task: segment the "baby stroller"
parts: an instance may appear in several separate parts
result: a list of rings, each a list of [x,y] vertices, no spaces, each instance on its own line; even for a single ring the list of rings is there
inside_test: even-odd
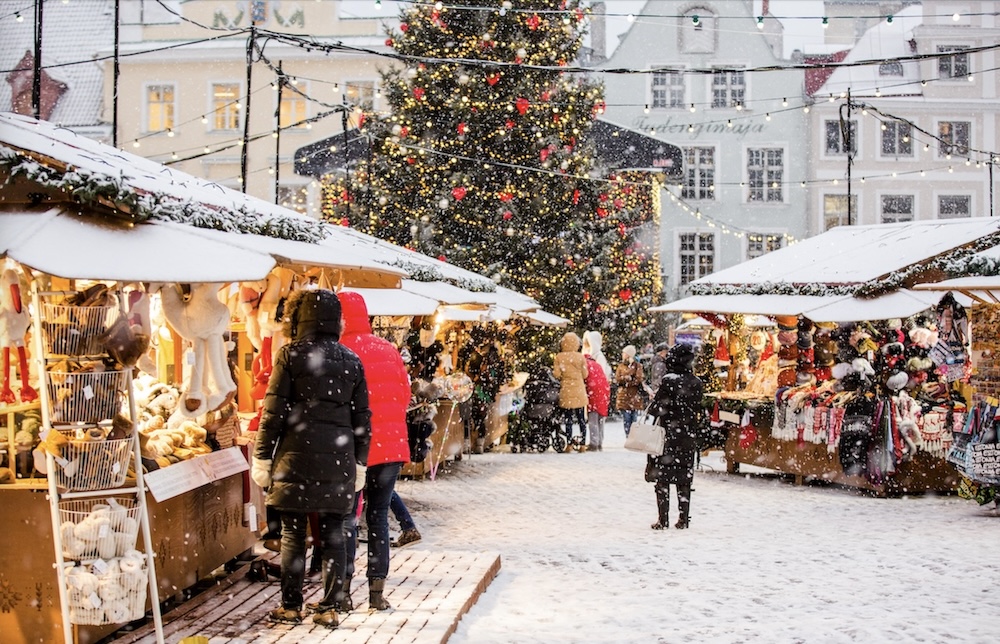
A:
[[[525,451],[545,452],[550,446],[557,452],[563,452],[567,445],[567,439],[558,422],[557,413],[560,385],[547,368],[540,368],[532,371],[524,386],[524,406],[517,415],[516,421],[508,432],[508,441],[512,452]]]

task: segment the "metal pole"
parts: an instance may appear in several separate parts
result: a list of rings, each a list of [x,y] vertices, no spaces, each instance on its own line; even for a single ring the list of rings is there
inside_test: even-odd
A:
[[[115,5],[114,46],[113,77],[113,116],[112,145],[117,148],[118,144],[119,88],[120,68],[119,64],[120,28],[120,0],[116,0]]]
[[[247,173],[249,136],[251,88],[253,51],[256,32],[254,27],[251,26],[247,44],[246,63],[246,92],[243,129],[243,143],[241,153],[241,188],[244,195],[247,191]]]
[[[351,209],[350,204],[351,191],[350,186],[350,176],[348,146],[348,115],[346,99],[346,94],[342,94],[342,100],[343,104],[342,119],[343,137],[344,141],[343,148],[343,153],[345,165],[345,185],[346,197],[345,202],[346,210],[345,215],[349,222],[350,220]]]
[[[32,102],[33,114],[35,119],[40,119],[41,115],[41,68],[42,48],[43,26],[43,12],[44,0],[35,0],[34,10],[35,28],[32,95]]]
[[[843,138],[847,160],[847,226],[852,225],[852,210],[851,203],[852,191],[851,178],[852,156],[851,147],[852,143],[851,126],[851,101],[850,88],[848,88],[846,105],[847,119],[845,124],[843,120],[843,109],[842,112],[842,129]]]
[[[284,76],[282,66],[282,62],[278,62],[278,69],[277,104],[275,112],[275,157],[274,200],[275,204],[279,204],[279,187],[280,165],[280,140],[282,128],[281,125],[281,109],[284,80]]]

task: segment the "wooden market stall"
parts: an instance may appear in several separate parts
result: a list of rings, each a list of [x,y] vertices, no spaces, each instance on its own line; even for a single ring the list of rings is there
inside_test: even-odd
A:
[[[721,338],[708,351],[710,365],[713,351],[722,385],[712,400],[713,424],[724,430],[727,469],[734,473],[742,462],[793,475],[797,481],[818,479],[886,494],[927,491],[954,491],[959,475],[946,459],[954,431],[963,425],[968,397],[961,363],[947,357],[961,352],[939,331],[940,297],[914,288],[919,284],[982,269],[976,253],[1000,245],[1000,221],[983,218],[870,226],[841,227],[691,283],[691,296],[653,309],[660,312],[690,312],[718,319]],[[737,387],[732,376],[741,362],[746,363],[749,333],[741,318],[752,314],[767,315],[776,323],[776,332],[768,335],[766,351],[756,359],[753,378]]]
[[[0,259],[5,292],[33,293],[31,306],[1,298],[3,336],[25,360],[5,375],[0,417],[4,466],[0,496],[18,519],[0,540],[0,581],[10,601],[0,617],[4,642],[97,641],[150,609],[159,630],[159,601],[179,596],[213,570],[250,551],[256,539],[263,505],[253,506],[246,459],[230,426],[226,437],[213,419],[236,389],[225,366],[224,334],[234,318],[225,284],[265,281],[285,270],[332,285],[397,286],[405,271],[315,242],[331,229],[282,209],[25,117],[0,113]],[[136,552],[151,583],[127,611],[117,607],[118,594],[85,593],[92,576],[115,573],[123,552]],[[83,527],[104,512],[96,499],[111,499],[113,526],[138,525],[129,539],[118,539],[119,531],[98,531],[96,544],[113,535],[109,548],[87,549]],[[156,355],[144,368],[152,374],[132,379],[153,340],[160,341]],[[151,321],[151,305],[159,294],[165,320]],[[106,458],[112,448],[134,461]],[[103,385],[105,373],[117,376],[113,385]],[[88,479],[70,481],[82,467]],[[210,331],[192,325],[210,320]],[[89,483],[93,467],[100,480]],[[280,240],[256,232],[284,235]]]

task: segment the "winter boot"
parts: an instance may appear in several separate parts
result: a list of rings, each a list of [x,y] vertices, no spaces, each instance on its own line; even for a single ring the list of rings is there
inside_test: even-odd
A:
[[[689,517],[690,505],[691,489],[687,487],[683,488],[678,488],[678,502],[680,513],[678,521],[675,525],[675,528],[680,529],[685,529],[689,527]]]
[[[369,612],[389,610],[392,608],[383,595],[385,582],[385,578],[369,579]]]
[[[351,584],[351,579],[346,579],[341,583],[342,593],[338,593],[334,605],[334,609],[338,612],[342,612],[344,613],[351,612],[354,608],[350,590]]]
[[[339,625],[339,618],[336,609],[330,609],[322,612],[318,612],[314,614],[312,620],[314,624],[320,625],[332,629],[336,629]]]
[[[412,529],[404,530],[396,540],[390,542],[390,546],[393,548],[402,548],[417,542],[421,541],[421,534],[414,528]]]
[[[472,453],[476,454],[480,454],[484,453],[484,438],[478,437],[475,441],[475,447],[472,452]]]
[[[669,527],[669,487],[661,488],[658,483],[654,488],[656,495],[658,517],[658,521],[650,526],[655,530],[661,530]]]

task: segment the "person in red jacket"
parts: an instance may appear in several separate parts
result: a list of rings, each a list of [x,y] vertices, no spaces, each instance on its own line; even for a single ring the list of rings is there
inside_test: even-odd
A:
[[[367,573],[369,584],[369,607],[373,610],[387,610],[391,607],[382,594],[388,572],[390,547],[388,513],[395,483],[403,464],[409,461],[409,451],[406,412],[411,396],[409,377],[400,353],[393,344],[372,334],[366,303],[360,293],[340,292],[344,326],[340,342],[358,355],[364,368],[369,391],[369,407],[371,411],[371,435],[363,500],[368,528],[368,550]],[[347,538],[349,570],[347,585],[351,579],[356,542],[352,535]],[[341,607],[350,611],[353,607],[348,605]]]
[[[595,355],[600,355],[600,343],[601,335],[597,332],[586,332],[585,337],[584,352],[587,368],[587,376],[585,382],[588,400],[588,422],[590,437],[588,451],[603,451],[603,442],[605,418],[608,414],[610,399],[610,385],[605,368],[602,364],[595,359]]]

